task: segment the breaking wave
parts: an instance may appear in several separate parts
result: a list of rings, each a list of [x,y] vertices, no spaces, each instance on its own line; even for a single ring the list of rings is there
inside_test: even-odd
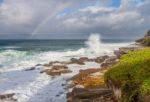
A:
[[[6,71],[16,69],[22,69],[24,68],[33,66],[40,63],[41,64],[46,63],[50,61],[63,60],[68,60],[73,57],[84,57],[82,56],[89,57],[93,57],[102,55],[107,54],[113,54],[113,51],[119,48],[120,47],[129,45],[131,43],[102,43],[100,36],[100,34],[91,34],[88,39],[89,40],[85,41],[81,47],[77,49],[73,49],[65,48],[59,51],[58,50],[56,51],[48,50],[50,51],[32,51],[28,50],[20,51],[14,49],[0,50],[0,70]]]

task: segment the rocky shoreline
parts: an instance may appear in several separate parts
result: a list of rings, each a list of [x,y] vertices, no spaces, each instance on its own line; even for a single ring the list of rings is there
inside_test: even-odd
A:
[[[147,36],[149,37],[150,33],[148,30],[148,34],[143,38],[139,40],[137,40],[137,42],[135,45],[127,47],[123,47],[119,48],[119,50],[114,51],[114,55],[113,56],[105,55],[94,58],[83,57],[79,58],[72,58],[68,61],[53,61],[46,64],[39,64],[35,66],[28,69],[23,70],[26,71],[38,70],[36,69],[42,66],[45,68],[39,71],[39,73],[43,74],[44,73],[48,75],[53,77],[60,76],[65,74],[72,73],[72,70],[68,68],[68,65],[76,64],[79,65],[85,65],[86,62],[94,62],[99,64],[99,68],[88,68],[84,70],[79,70],[79,73],[75,75],[68,80],[66,84],[64,84],[62,85],[66,87],[67,92],[66,99],[67,97],[67,102],[115,102],[117,101],[117,97],[120,97],[121,93],[118,89],[107,85],[105,82],[104,77],[104,75],[110,67],[111,66],[119,62],[121,56],[130,52],[136,51],[144,48],[143,44],[145,44],[144,40],[142,39],[146,39]],[[0,102],[1,100],[5,100],[8,98],[12,100],[14,101],[12,102],[17,102],[17,99],[14,99],[13,96],[17,93],[10,93],[6,94],[0,94]],[[148,44],[147,42],[146,45]]]
[[[73,91],[68,91],[67,96],[67,101],[70,102],[77,102],[81,101],[85,102],[96,102],[101,100],[102,101],[103,99],[103,102],[110,102],[114,100],[112,92],[110,89],[108,89],[104,82],[104,76],[103,78],[104,73],[108,70],[107,68],[112,65],[118,62],[119,60],[120,55],[127,53],[131,51],[139,49],[139,47],[123,47],[125,48],[120,48],[119,50],[114,52],[114,56],[109,56],[107,55],[101,56],[94,58],[83,57],[79,58],[72,58],[68,61],[52,61],[46,64],[39,64],[35,66],[24,70],[25,71],[30,71],[39,70],[38,68],[42,66],[45,69],[41,68],[39,73],[43,74],[44,73],[50,76],[55,77],[70,73],[72,73],[72,70],[68,68],[68,65],[76,64],[77,65],[85,65],[86,62],[92,62],[97,63],[99,64],[99,68],[88,68],[84,70],[84,69],[79,71],[79,73],[70,78],[67,83],[62,86],[66,86],[66,90],[71,90]],[[9,93],[5,94],[0,94],[0,100],[4,100],[8,99],[8,98],[14,102],[17,102],[17,99],[14,99],[13,96],[17,93]],[[90,95],[92,94],[93,96]]]
[[[44,66],[44,69],[40,71],[41,74],[44,73],[53,77],[62,75],[63,74],[72,73],[72,70],[68,69],[68,65],[74,64],[81,65],[85,65],[86,62],[94,62],[99,64],[100,65],[99,68],[88,68],[85,70],[80,70],[78,74],[69,79],[66,85],[65,85],[67,88],[67,90],[72,90],[72,91],[67,93],[67,102],[94,102],[100,102],[98,101],[105,102],[115,102],[115,99],[112,93],[114,93],[109,89],[106,87],[104,80],[104,73],[108,70],[107,68],[112,65],[118,62],[121,55],[126,54],[126,53],[140,49],[141,47],[137,46],[139,47],[128,47],[118,48],[120,49],[114,52],[114,56],[109,56],[107,55],[101,56],[94,58],[83,57],[76,59],[78,58],[72,58],[68,61],[56,61],[50,62],[46,64],[39,64],[34,67],[28,68],[30,69],[26,69],[23,71],[28,71],[37,70],[35,69],[39,66]],[[15,101],[17,100],[12,97],[16,94],[14,93],[7,93],[9,94],[4,94],[0,95],[0,100],[4,100],[8,98]]]
[[[122,55],[127,54],[131,52],[137,51],[145,48],[145,47],[150,45],[150,39],[149,41],[150,34],[150,30],[149,30],[146,35],[142,38],[136,41],[136,47],[123,47],[118,49],[120,50],[114,51],[114,56],[107,56],[106,59],[102,60],[100,69],[91,69],[80,71],[80,73],[76,75],[71,79],[74,83],[74,86],[72,92],[69,92],[67,95],[67,102],[118,102],[121,96],[121,90],[118,88],[116,87],[119,85],[114,85],[118,83],[105,82],[103,77],[105,72],[110,68],[110,66],[114,65],[114,64],[118,63]],[[100,74],[95,77],[89,77],[94,73],[98,73]],[[147,98],[144,100],[147,102],[149,102]],[[79,85],[81,86],[79,87],[75,87]],[[96,80],[94,79],[98,78],[98,80]],[[100,57],[103,58],[103,56]],[[144,101],[143,98],[142,100]],[[96,83],[98,84],[95,84]],[[90,91],[91,90],[93,91]]]
[[[136,47],[123,47],[118,50],[114,52],[114,56],[108,56],[106,57],[102,56],[97,58],[102,59],[104,60],[100,61],[101,63],[100,68],[98,69],[91,68],[91,69],[84,70],[80,70],[79,74],[78,74],[74,76],[70,79],[72,83],[71,85],[72,87],[72,91],[67,94],[67,102],[116,102],[116,98],[113,94],[113,91],[109,88],[107,86],[105,82],[104,81],[104,74],[108,69],[111,66],[115,64],[119,61],[120,56],[121,56],[130,52],[138,50],[143,48],[142,46],[138,46]],[[91,90],[93,91],[88,91]]]

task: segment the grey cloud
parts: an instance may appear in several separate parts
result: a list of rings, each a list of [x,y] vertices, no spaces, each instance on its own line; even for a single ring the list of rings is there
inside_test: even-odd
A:
[[[4,0],[4,3],[0,7],[0,38],[6,38],[10,37],[11,38],[85,38],[91,33],[98,33],[102,34],[102,37],[138,37],[142,35],[150,26],[150,22],[149,18],[150,16],[149,11],[150,1],[146,0],[142,3],[137,5],[134,4],[134,0],[122,0],[120,7],[116,8],[117,7],[110,7],[106,4],[112,0],[82,0],[84,1],[78,0]],[[65,12],[61,13],[64,9],[68,9],[73,10],[70,12]]]

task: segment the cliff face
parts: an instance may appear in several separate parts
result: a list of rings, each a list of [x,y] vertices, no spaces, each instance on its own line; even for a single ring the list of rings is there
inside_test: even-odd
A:
[[[129,54],[124,55],[121,57],[119,62],[111,67],[105,74],[105,81],[108,86],[109,87],[113,90],[114,94],[118,101],[125,102],[150,102],[150,48],[144,48],[144,49],[128,53]]]
[[[136,42],[141,44],[145,46],[150,46],[150,30],[148,30],[146,34],[143,38],[136,40]]]

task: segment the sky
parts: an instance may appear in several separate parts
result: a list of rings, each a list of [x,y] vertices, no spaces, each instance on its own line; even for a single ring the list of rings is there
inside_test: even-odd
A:
[[[0,0],[0,39],[82,39],[87,38],[91,34],[95,33],[100,34],[104,38],[137,38],[143,36],[150,27],[150,0]]]

